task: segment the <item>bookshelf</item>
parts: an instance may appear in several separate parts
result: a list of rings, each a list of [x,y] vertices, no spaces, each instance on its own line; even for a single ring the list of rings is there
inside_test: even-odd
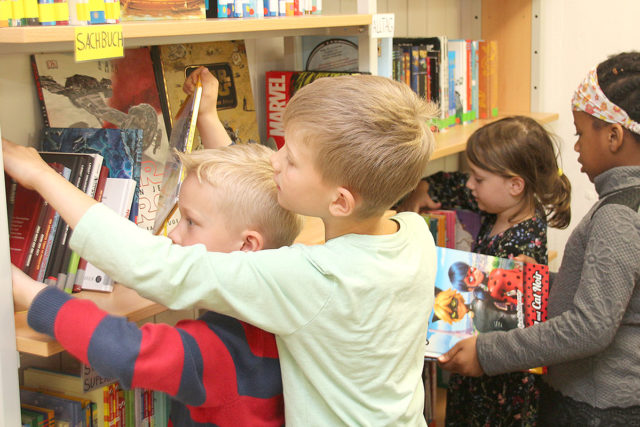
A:
[[[309,35],[357,36],[359,40],[360,70],[377,73],[376,44],[369,33],[373,13],[396,13],[396,37],[417,37],[444,34],[451,38],[495,38],[501,43],[499,70],[504,87],[501,91],[499,105],[502,110],[528,114],[545,123],[556,120],[557,114],[529,113],[531,100],[531,0],[356,0],[324,0],[324,15],[315,16],[248,19],[130,22],[122,23],[125,47],[190,42],[242,39],[247,41],[248,56],[252,69],[252,80],[261,128],[264,129],[264,72],[270,69],[288,69],[294,62],[296,36]],[[29,54],[38,52],[71,51],[74,31],[72,27],[23,27],[19,28],[0,28],[0,91],[3,101],[0,105],[0,122],[3,126],[3,136],[24,144],[36,145],[42,123],[39,115],[37,98],[29,70]],[[18,375],[19,352],[48,356],[62,351],[57,343],[30,330],[26,325],[26,314],[14,314],[11,293],[7,218],[3,191],[0,196],[0,281],[3,285],[0,297],[0,319],[4,326],[0,332],[0,425],[19,425]],[[126,288],[117,286],[114,294],[81,293],[80,298],[90,298],[103,308],[137,321],[163,311],[164,307],[144,299]],[[485,122],[477,122],[468,125],[452,128],[438,135],[434,159],[447,159],[464,150],[467,137]],[[318,243],[324,236],[319,226],[310,219],[301,238],[309,243]]]

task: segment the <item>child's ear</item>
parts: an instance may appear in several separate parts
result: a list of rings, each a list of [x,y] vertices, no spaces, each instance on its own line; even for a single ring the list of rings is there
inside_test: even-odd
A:
[[[525,186],[525,182],[523,178],[518,176],[514,177],[509,178],[509,186],[510,194],[513,196],[517,196],[521,194],[524,190]]]
[[[242,235],[243,239],[241,248],[239,249],[242,251],[258,251],[264,249],[264,239],[261,233],[255,230],[248,230],[243,231]]]
[[[330,214],[336,217],[343,217],[348,216],[354,212],[356,205],[356,201],[355,197],[353,193],[347,189],[343,187],[336,187],[335,194],[333,199],[330,204],[329,209]]]
[[[612,153],[616,153],[621,147],[623,142],[624,136],[624,128],[619,123],[609,124],[607,133],[608,141],[608,145],[609,149]]]

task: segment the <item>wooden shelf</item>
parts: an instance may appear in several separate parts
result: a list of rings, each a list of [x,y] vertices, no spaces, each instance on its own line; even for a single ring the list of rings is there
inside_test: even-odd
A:
[[[112,293],[105,293],[89,291],[84,291],[73,295],[78,298],[93,300],[98,306],[112,314],[126,317],[131,321],[136,322],[147,318],[166,310],[166,307],[141,297],[133,290],[116,284]],[[15,316],[16,341],[17,351],[47,357],[63,351],[59,343],[47,335],[36,332],[27,325],[26,312],[17,312]]]
[[[468,124],[455,126],[442,131],[436,135],[436,148],[431,156],[431,160],[462,152],[464,152],[466,147],[466,142],[473,132],[485,125],[491,122],[513,114],[505,113],[494,119],[490,119],[476,120]],[[559,117],[557,113],[530,113],[513,113],[529,116],[541,123],[549,123],[555,121]]]
[[[270,17],[258,19],[246,19],[242,18],[230,19],[177,20],[155,21],[131,21],[122,23],[125,47],[175,43],[254,38],[314,34],[356,35],[367,32],[373,16],[366,14],[354,14],[352,15],[309,15],[297,17]],[[17,52],[30,53],[41,51],[73,51],[74,26],[25,26],[27,27],[0,28],[0,53],[13,53]]]

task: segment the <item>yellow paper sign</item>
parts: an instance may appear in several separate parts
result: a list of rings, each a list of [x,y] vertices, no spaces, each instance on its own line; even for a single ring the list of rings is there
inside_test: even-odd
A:
[[[76,62],[91,60],[114,58],[124,56],[122,25],[116,24],[110,24],[108,25],[101,25],[79,26],[75,26],[75,58]]]

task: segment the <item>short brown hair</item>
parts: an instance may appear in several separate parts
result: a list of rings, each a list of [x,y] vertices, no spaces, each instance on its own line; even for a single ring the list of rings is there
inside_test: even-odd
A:
[[[424,171],[435,144],[430,128],[430,122],[437,110],[436,106],[420,98],[406,85],[383,77],[368,75],[351,75],[321,78],[300,89],[289,102],[284,113],[285,134],[293,130],[301,136],[301,140],[316,151],[315,167],[326,182],[342,186],[353,192],[362,202],[357,215],[361,217],[368,217],[379,214],[390,207],[405,194],[415,188]]]
[[[212,149],[199,150],[189,154],[180,155],[187,174],[195,173],[200,183],[205,182],[219,190],[218,208],[223,210],[230,222],[240,223],[259,231],[265,239],[265,248],[276,248],[292,244],[299,233],[302,225],[301,217],[281,207],[277,200],[277,188],[274,179],[274,171],[270,161],[273,150],[263,145],[253,143],[234,145]]]

